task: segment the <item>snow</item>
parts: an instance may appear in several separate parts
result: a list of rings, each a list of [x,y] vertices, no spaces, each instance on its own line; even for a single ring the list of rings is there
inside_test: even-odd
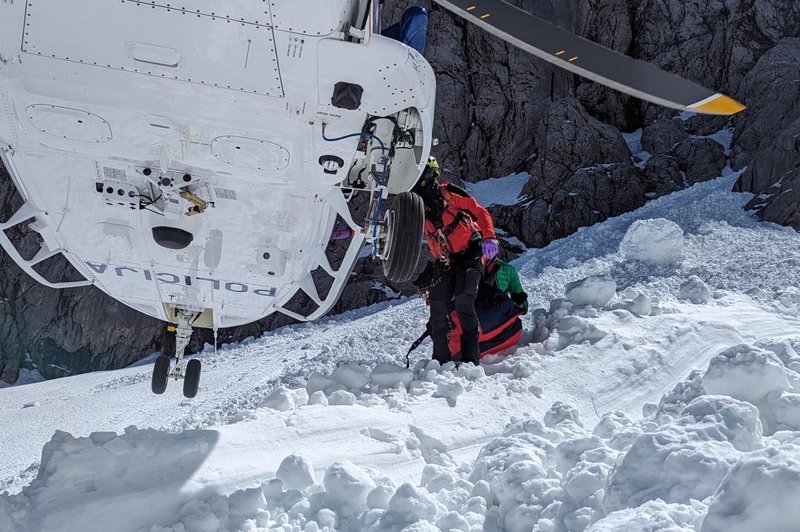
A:
[[[46,380],[36,368],[32,370],[25,368],[20,368],[17,381],[14,385],[9,384],[4,381],[0,380],[0,389],[15,386],[20,386],[44,381]]]
[[[795,530],[800,481],[800,289],[800,237],[793,231],[755,221],[741,208],[751,196],[729,193],[735,174],[650,202],[640,210],[589,228],[540,250],[530,250],[516,262],[533,309],[525,323],[525,340],[514,356],[489,358],[479,368],[431,362],[429,341],[416,350],[409,369],[404,368],[406,347],[422,333],[428,310],[419,298],[403,299],[268,333],[260,338],[201,352],[204,370],[199,397],[187,401],[173,384],[162,397],[150,395],[147,365],[0,389],[0,517],[0,531],[28,532],[33,530],[162,532],[287,530],[292,531],[489,530],[554,532]],[[706,286],[700,305],[692,302],[682,285]],[[596,285],[582,297],[563,299],[589,278]],[[621,244],[629,235],[637,251],[630,255]],[[585,299],[605,290],[602,303]]]
[[[680,285],[678,294],[678,298],[684,300],[688,300],[695,304],[703,304],[709,302],[712,296],[711,292],[707,285],[697,276],[692,276]]]
[[[725,394],[755,404],[762,402],[770,392],[775,391],[781,392],[789,388],[787,376],[787,370],[781,360],[773,353],[753,346],[739,345],[725,350],[711,360],[708,370],[703,379],[703,387],[710,393]]]
[[[478,203],[486,207],[494,205],[513,205],[517,203],[524,187],[531,178],[530,174],[523,173],[509,175],[504,177],[488,179],[475,183],[466,183],[466,189],[468,193],[476,199]]]
[[[668,504],[656,499],[646,503],[636,508],[620,510],[611,514],[589,527],[585,532],[696,532],[696,524],[702,517],[706,507],[695,500],[693,505]]]
[[[727,476],[710,502],[706,516],[700,532],[749,532],[757,530],[780,532],[789,532],[797,529],[800,518],[800,445],[785,445],[766,449],[748,455],[740,460]]]
[[[649,152],[645,151],[642,146],[642,138],[643,130],[641,128],[633,132],[627,133],[621,133],[632,155],[632,159],[636,166],[640,168],[644,168],[649,160],[653,155]]]
[[[310,487],[315,484],[315,480],[313,467],[308,459],[299,455],[289,455],[281,462],[276,473],[276,478],[282,482],[282,485],[288,489],[302,490]]]
[[[620,251],[628,260],[639,261],[653,265],[669,266],[680,262],[683,258],[683,230],[674,222],[664,219],[656,219],[652,220],[637,220],[628,230],[620,245]]]
[[[599,275],[597,276],[592,276],[567,284],[565,294],[565,298],[576,305],[583,306],[590,306],[601,308],[608,304],[614,296],[616,292],[616,283],[609,275]]]

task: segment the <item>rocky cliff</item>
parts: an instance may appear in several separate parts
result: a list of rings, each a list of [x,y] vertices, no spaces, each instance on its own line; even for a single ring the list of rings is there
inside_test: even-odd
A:
[[[612,48],[733,95],[750,107],[734,120],[679,116],[670,110],[654,107],[562,72],[465,23],[427,1],[386,0],[384,22],[397,20],[405,8],[417,2],[431,9],[428,57],[438,75],[436,136],[441,140],[438,152],[448,174],[469,181],[527,171],[532,176],[518,205],[493,209],[499,225],[529,245],[542,246],[575,230],[640,206],[649,199],[719,175],[728,164],[735,169],[747,168],[736,187],[757,194],[751,205],[765,219],[800,227],[797,196],[800,192],[800,44],[800,4],[795,0],[712,0],[701,2],[678,0],[516,0],[512,3]],[[47,377],[123,366],[159,348],[170,348],[162,324],[128,309],[93,288],[55,291],[39,286],[0,252],[0,378],[13,383],[20,368],[36,368]],[[339,311],[386,299],[386,291],[374,288],[381,268],[365,260],[335,311]],[[280,315],[222,334],[223,341],[239,339],[289,322]],[[0,219],[5,219],[15,200],[7,174],[0,169]],[[68,270],[63,262],[55,260],[46,265],[48,275],[58,277]],[[210,340],[206,333],[194,338],[193,350]]]

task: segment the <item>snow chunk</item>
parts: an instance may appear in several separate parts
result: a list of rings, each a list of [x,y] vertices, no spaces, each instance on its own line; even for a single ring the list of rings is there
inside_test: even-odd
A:
[[[796,431],[800,432],[800,394],[785,392],[779,393],[771,393],[768,397],[768,403],[775,421],[775,430],[781,431],[782,430]]]
[[[687,504],[691,499],[701,500],[713,494],[721,481],[743,453],[761,447],[761,427],[756,408],[728,397],[701,396],[687,405],[684,414],[672,421],[669,415],[664,417],[670,421],[656,430],[639,435],[610,477],[603,505],[607,512],[638,506],[647,501],[659,498],[667,502]]]
[[[358,366],[350,364],[346,364],[338,368],[332,373],[330,378],[346,387],[348,389],[352,391],[358,391],[363,389],[369,382],[369,376]]]
[[[347,514],[362,510],[366,503],[369,492],[375,487],[375,483],[365,471],[348,461],[334,463],[326,470],[323,481],[323,485],[329,498],[334,502],[340,504]]]
[[[328,398],[328,403],[332,406],[337,405],[350,406],[356,404],[356,397],[354,394],[344,390],[339,390],[332,393]]]
[[[603,415],[595,428],[593,432],[594,435],[605,439],[609,439],[619,432],[633,425],[633,421],[623,412],[615,411]]]
[[[579,463],[584,452],[602,448],[605,446],[602,440],[595,436],[580,436],[575,438],[571,438],[559,444],[556,449],[556,468],[561,474],[565,474]]]
[[[230,515],[236,517],[246,517],[257,514],[258,510],[267,507],[267,502],[262,489],[259,487],[240,490],[230,495],[228,503]]]
[[[549,409],[544,418],[545,427],[553,427],[565,421],[569,421],[574,422],[578,427],[583,427],[578,410],[571,405],[560,402],[555,402]]]
[[[622,510],[611,513],[588,528],[585,532],[696,532],[695,523],[701,519],[706,507],[701,503],[694,501],[692,505],[670,504],[658,500],[648,502],[636,508]]]
[[[610,465],[602,463],[581,462],[567,473],[564,486],[567,492],[575,501],[581,501],[593,495],[599,490],[604,489],[608,476],[612,469]]]
[[[537,479],[543,479],[547,478],[547,473],[545,469],[538,460],[520,460],[507,467],[503,473],[497,486],[495,487],[494,494],[500,504],[512,504],[516,501],[525,499],[524,495],[532,480]]]
[[[608,333],[599,329],[588,320],[577,316],[565,316],[557,321],[554,326],[554,330],[558,335],[558,350],[562,350],[572,345],[588,342],[593,345],[606,337]]]
[[[456,379],[448,381],[443,381],[438,383],[436,392],[432,395],[435,397],[445,398],[451,407],[455,407],[457,403],[457,398],[465,391],[463,384]]]
[[[690,278],[681,284],[679,289],[678,298],[682,300],[688,300],[695,304],[704,304],[711,300],[712,296],[711,292],[707,285],[697,276],[691,276]]]
[[[683,260],[684,232],[677,223],[659,217],[659,219],[637,220],[630,226],[620,245],[620,251],[627,260],[637,261],[659,266],[668,266],[676,264]]]
[[[276,476],[283,484],[287,489],[303,490],[314,485],[315,481],[313,466],[309,460],[302,456],[293,454],[286,457],[281,463],[277,471]]]
[[[470,524],[466,519],[456,512],[449,512],[435,523],[439,530],[450,531],[455,531],[470,532]]]
[[[635,315],[642,317],[651,315],[653,310],[653,306],[651,298],[631,288],[627,288],[620,296],[621,301],[614,303],[611,307],[612,310],[626,310]]]
[[[295,409],[296,407],[292,391],[283,386],[279,386],[272,391],[264,400],[259,406],[269,408],[279,411],[287,411]]]
[[[412,523],[419,520],[433,521],[437,514],[437,507],[435,501],[424,489],[415,487],[408,482],[399,487],[389,502],[389,511],[386,517],[397,522],[401,522]]]
[[[758,405],[763,402],[767,395],[772,391],[780,392],[790,389],[783,363],[774,353],[757,347],[742,344],[725,350],[711,360],[707,371],[702,381],[703,386],[708,393],[726,395]]]
[[[318,390],[311,394],[309,400],[309,404],[327,406],[328,404],[328,400],[324,392],[320,390]]]
[[[787,445],[776,448],[768,448],[758,452],[745,455],[730,472],[709,504],[708,513],[700,532],[747,532],[758,531],[787,532],[797,530],[800,517],[800,445]]]
[[[731,443],[736,450],[743,452],[750,452],[763,447],[762,430],[758,409],[751,404],[739,401],[727,396],[714,396],[706,395],[693,400],[683,411],[681,417],[674,422],[676,426],[689,428],[702,439],[707,441],[711,440],[726,441]]]
[[[326,396],[336,391],[345,390],[345,386],[328,376],[313,374],[307,379],[306,389],[308,394],[311,395],[318,391],[322,391]]]
[[[617,286],[615,281],[609,275],[592,276],[567,284],[565,294],[566,299],[578,306],[590,306],[598,308],[605,307],[615,295]]]
[[[370,382],[380,387],[388,388],[396,386],[398,383],[407,388],[414,379],[414,375],[412,371],[393,364],[382,363],[377,365],[370,375]]]
[[[380,485],[370,491],[367,497],[367,506],[371,509],[388,509],[390,500],[395,495],[395,490],[392,486]]]

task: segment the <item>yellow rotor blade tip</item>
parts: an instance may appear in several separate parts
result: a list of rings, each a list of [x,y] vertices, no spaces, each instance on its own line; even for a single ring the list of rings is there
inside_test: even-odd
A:
[[[720,115],[734,115],[746,109],[746,106],[727,96],[721,94],[699,105],[691,107],[693,111],[700,113]]]

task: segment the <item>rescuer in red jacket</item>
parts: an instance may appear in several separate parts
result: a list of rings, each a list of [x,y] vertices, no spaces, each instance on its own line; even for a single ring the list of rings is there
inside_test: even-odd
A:
[[[440,179],[440,167],[435,158],[431,157],[424,172],[412,191],[422,197],[425,205],[425,219],[424,232],[432,257],[425,270],[414,284],[427,291],[430,304],[430,327],[433,344],[433,357],[443,364],[451,359],[448,338],[450,330],[449,315],[453,302],[462,328],[461,341],[462,362],[479,363],[479,322],[475,307],[475,299],[483,275],[485,262],[492,259],[498,254],[499,248],[490,213],[463,190]]]

